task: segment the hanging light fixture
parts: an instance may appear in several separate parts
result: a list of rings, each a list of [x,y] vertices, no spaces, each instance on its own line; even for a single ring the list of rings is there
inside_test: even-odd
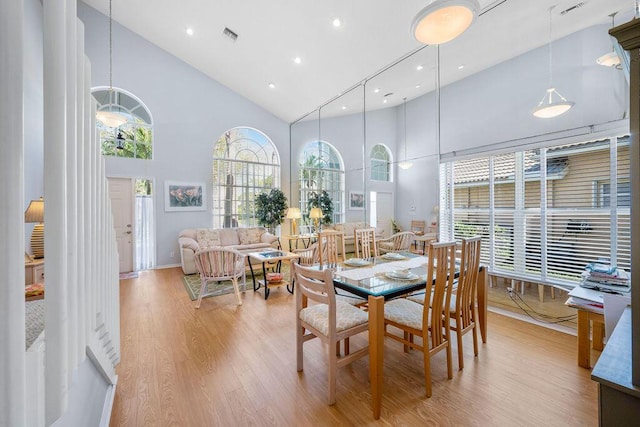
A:
[[[533,112],[533,116],[540,118],[551,118],[556,117],[566,112],[575,105],[575,102],[567,101],[552,85],[552,11],[555,6],[549,7],[549,88]]]
[[[119,130],[116,139],[116,148],[120,150],[123,150],[124,148],[125,139],[122,134]]]
[[[109,0],[109,111],[98,111],[96,114],[96,119],[108,127],[116,128],[124,124],[129,120],[118,112],[112,111],[112,106],[115,102],[112,81],[112,0]]]
[[[473,22],[479,9],[479,4],[477,0],[432,0],[429,5],[422,9],[415,17],[411,26],[411,33],[418,42],[425,44],[440,44],[445,43],[454,39],[466,31]]]
[[[596,62],[600,65],[619,68],[621,63],[620,58],[612,46],[612,51],[606,53],[598,58]],[[613,12],[615,13],[610,14],[611,20],[611,27],[613,28],[615,25],[614,18],[617,12]]]
[[[412,162],[408,161],[407,158],[407,139],[406,134],[407,136],[406,115],[406,98],[407,97],[403,98],[403,112],[404,134],[404,161],[398,163],[398,166],[403,169],[406,170],[412,167]]]

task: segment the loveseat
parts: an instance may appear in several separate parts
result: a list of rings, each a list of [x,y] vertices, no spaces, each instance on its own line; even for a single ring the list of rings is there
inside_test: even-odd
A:
[[[370,228],[365,222],[346,222],[323,227],[326,229],[333,229],[340,232],[344,233],[345,253],[351,253],[355,251],[354,240],[354,233],[356,229]],[[376,229],[376,239],[380,238],[382,237],[379,231]]]
[[[236,249],[242,253],[246,253],[258,251],[266,248],[277,247],[279,243],[278,237],[266,231],[266,229],[261,227],[248,227],[250,228],[196,229],[185,229],[180,232],[178,241],[180,248],[181,264],[184,274],[193,274],[197,272],[193,256],[196,251],[203,248],[215,246],[219,246]]]

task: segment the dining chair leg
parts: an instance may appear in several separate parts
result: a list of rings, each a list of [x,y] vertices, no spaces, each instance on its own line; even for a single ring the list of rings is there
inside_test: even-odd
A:
[[[448,379],[452,379],[453,375],[452,368],[452,353],[450,335],[447,338],[446,352],[447,358],[447,367]]]
[[[463,345],[462,340],[462,336],[461,323],[457,317],[455,321],[456,327],[456,332],[458,356],[458,360],[459,370],[463,370],[464,366]]]
[[[474,354],[475,357],[479,356],[478,355],[478,344],[477,329],[477,325],[478,324],[474,323],[472,332],[473,336]]]
[[[195,309],[200,308],[201,302],[206,291],[207,283],[205,279],[201,279],[201,286],[199,295]]]
[[[413,334],[411,334],[407,331],[404,331],[404,340],[407,341],[412,340]],[[410,349],[410,347],[408,344],[404,344],[403,346],[403,350],[405,353],[409,353]]]
[[[430,360],[430,356],[428,346],[428,337],[424,339],[423,357],[424,361],[424,365],[425,385],[426,397],[429,398],[432,396],[432,384],[431,379]]]
[[[296,343],[297,371],[299,372],[303,371],[303,341],[304,329],[301,324],[300,318],[297,318],[296,323]]]
[[[337,365],[337,360],[338,356],[336,354],[332,354],[332,347],[330,344],[328,347],[329,370],[328,377],[328,404],[331,405],[335,404],[336,398],[336,387]],[[339,340],[335,344],[339,346]]]
[[[350,348],[349,341],[349,337],[348,337],[344,339],[344,355],[346,356],[350,354]]]

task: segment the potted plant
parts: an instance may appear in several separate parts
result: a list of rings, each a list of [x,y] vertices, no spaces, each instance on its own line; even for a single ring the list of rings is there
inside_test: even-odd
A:
[[[317,192],[311,192],[308,199],[307,204],[307,208],[306,217],[309,218],[309,214],[312,208],[320,208],[323,215],[321,219],[321,224],[331,224],[333,220],[333,202],[329,194],[326,190],[324,190]]]
[[[256,214],[259,224],[268,228],[269,232],[275,235],[275,228],[283,222],[288,205],[286,196],[284,194],[280,189],[274,188],[268,193],[257,194],[255,202]]]

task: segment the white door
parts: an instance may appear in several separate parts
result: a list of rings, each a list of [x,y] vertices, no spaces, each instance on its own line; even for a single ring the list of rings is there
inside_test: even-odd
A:
[[[130,178],[108,178],[111,203],[114,226],[116,234],[119,257],[119,272],[131,272],[133,269],[133,241],[134,237],[133,230],[133,199],[134,195],[133,190],[133,180]]]
[[[377,192],[376,197],[376,215],[377,229],[382,231],[383,237],[390,237],[392,234],[391,220],[394,212],[393,205],[393,197],[391,192]]]

